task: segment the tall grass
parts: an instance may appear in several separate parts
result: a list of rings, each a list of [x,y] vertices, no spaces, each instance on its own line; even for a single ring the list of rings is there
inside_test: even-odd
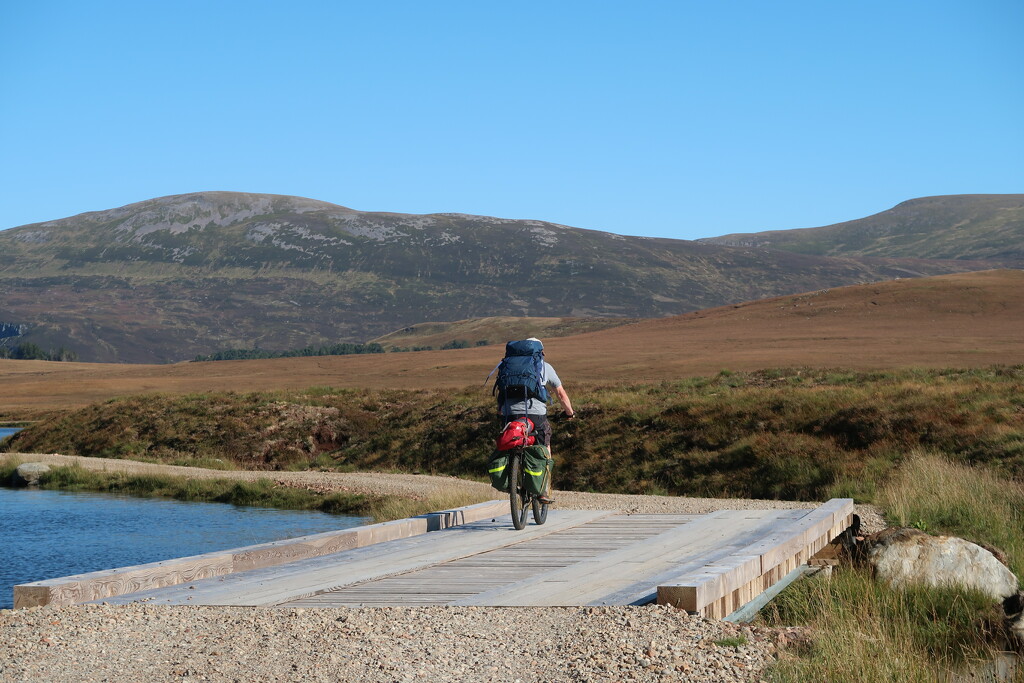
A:
[[[955,535],[999,549],[1006,553],[1008,565],[1019,576],[1024,576],[1024,484],[1007,478],[987,469],[959,464],[939,455],[916,451],[911,455],[881,492],[878,501],[893,524],[903,526],[915,526],[929,532]]]
[[[772,671],[772,679],[779,681],[854,681],[863,683],[943,680],[952,671],[961,670],[990,656],[992,652],[991,626],[1001,620],[1001,609],[981,592],[945,587],[913,587],[898,589],[877,581],[866,571],[849,569],[834,574],[831,578],[811,578],[792,585],[772,602],[764,613],[769,624],[799,624],[809,626],[813,635],[810,649],[801,656],[784,655]]]
[[[875,580],[867,570],[843,568],[830,579],[814,578],[791,585],[761,615],[771,625],[808,625],[814,634],[812,648],[801,657],[784,657],[774,669],[774,679],[782,681],[923,681],[948,680],[952,671],[962,670],[990,657],[999,646],[1002,608],[981,592],[953,586],[895,588]],[[1023,485],[990,469],[953,462],[938,454],[915,450],[880,489],[878,499],[892,524],[917,526],[927,531],[958,536],[1003,550],[1011,567],[1019,576],[1024,565]]]
[[[16,470],[23,463],[20,458],[13,456],[7,456],[0,459],[0,485],[8,485],[12,480]]]

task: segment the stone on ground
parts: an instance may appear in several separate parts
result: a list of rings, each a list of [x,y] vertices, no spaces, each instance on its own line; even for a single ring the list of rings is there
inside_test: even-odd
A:
[[[44,474],[50,471],[50,467],[42,463],[23,463],[17,467],[15,471],[12,475],[12,485],[18,487],[34,486],[38,485],[40,477]]]
[[[961,538],[945,536],[932,536],[913,528],[890,528],[865,539],[866,557],[879,578],[893,585],[921,584],[934,586],[947,585],[959,585],[980,590],[999,602],[1018,593],[1018,579],[991,551]]]

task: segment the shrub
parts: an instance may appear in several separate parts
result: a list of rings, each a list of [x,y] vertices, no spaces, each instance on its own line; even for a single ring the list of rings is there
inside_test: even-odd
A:
[[[555,487],[625,493],[662,492],[673,495],[725,495],[817,500],[840,494],[871,502],[907,452],[916,449],[939,454],[960,465],[982,463],[1011,478],[1024,475],[1024,367],[968,372],[958,370],[863,373],[779,369],[757,373],[732,373],[645,385],[599,385],[571,387],[579,420],[554,426]],[[498,429],[493,400],[485,391],[354,391],[317,387],[302,391],[130,397],[98,404],[29,427],[2,444],[7,451],[48,452],[140,459],[170,463],[221,460],[244,469],[293,469],[396,470],[480,477]]]

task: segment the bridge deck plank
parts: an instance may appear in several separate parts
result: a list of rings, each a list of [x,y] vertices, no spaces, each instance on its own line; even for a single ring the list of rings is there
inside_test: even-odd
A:
[[[702,515],[631,515],[608,511],[552,511],[547,524],[514,532],[508,515],[489,520],[264,569],[257,569],[176,586],[119,596],[106,602],[150,602],[158,604],[270,605],[293,607],[327,607],[405,605],[567,605],[642,604],[658,598],[658,586],[689,576],[698,576],[733,590],[749,591],[748,583],[760,580],[764,561],[792,563],[795,550],[820,541],[821,529],[834,529],[840,512],[835,504],[811,510],[724,510]]]
[[[779,520],[796,518],[807,511],[752,511],[738,515],[719,513],[701,516],[646,516],[614,515],[526,543],[490,551],[444,565],[425,568],[409,574],[382,579],[288,602],[289,606],[385,605],[435,591],[438,604],[513,605],[559,605],[586,604],[644,581],[644,576],[657,575],[667,569],[679,574],[680,553],[698,554],[720,545],[727,539],[739,534],[729,548],[741,547],[757,537],[757,531],[743,531],[753,524],[761,529]],[[656,584],[649,584],[631,591],[653,596]],[[451,599],[451,586],[458,587],[459,598]]]
[[[149,602],[156,604],[273,605],[345,585],[441,563],[549,534],[611,514],[607,511],[569,511],[543,526],[533,526],[521,532],[510,531],[510,523],[478,522],[415,537],[390,541],[366,547],[299,561],[269,568],[237,573],[175,586],[131,593],[104,600],[111,604],[125,604],[133,602]]]

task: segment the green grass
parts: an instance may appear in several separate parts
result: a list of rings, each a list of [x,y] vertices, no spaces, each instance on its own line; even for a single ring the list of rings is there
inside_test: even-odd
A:
[[[338,514],[365,514],[372,506],[380,504],[376,499],[358,494],[336,493],[324,495],[300,489],[277,485],[269,479],[260,479],[251,482],[226,479],[197,479],[163,475],[145,475],[116,472],[96,472],[77,465],[54,467],[40,478],[40,488],[73,491],[88,491],[130,495],[142,497],[162,497],[195,502],[216,502],[244,506],[272,507],[281,509],[312,510]]]
[[[833,574],[831,578],[814,577],[794,583],[762,612],[768,625],[805,625],[811,627],[812,643],[809,651],[798,657],[791,654],[782,657],[772,671],[772,679],[778,681],[855,681],[859,682],[892,681],[940,681],[946,673],[987,659],[992,655],[993,636],[1001,619],[1001,608],[980,592],[956,588],[915,587],[896,589],[874,579],[868,571],[847,569]]]
[[[882,492],[878,501],[884,508],[891,523],[901,526],[914,526],[930,533],[954,535],[1001,550],[1006,554],[1008,565],[1019,576],[1024,576],[1024,485],[990,470],[958,464],[936,455],[917,452],[910,457]]]
[[[0,485],[7,485],[11,480],[17,468],[22,462],[19,458],[8,456],[0,459]]]
[[[748,639],[744,636],[736,636],[732,637],[727,637],[714,641],[715,645],[722,647],[730,647],[737,648],[748,644]]]

